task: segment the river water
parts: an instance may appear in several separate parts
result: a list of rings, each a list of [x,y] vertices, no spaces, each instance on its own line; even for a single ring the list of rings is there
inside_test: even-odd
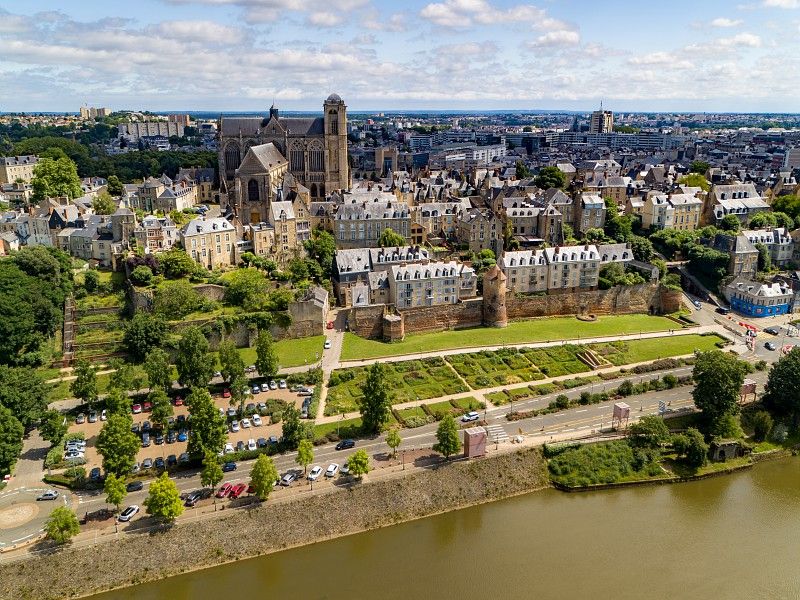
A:
[[[692,483],[625,489],[587,494],[567,494],[549,490],[215,568],[97,596],[93,600],[193,600],[210,598],[401,599],[456,598],[460,600],[506,598],[690,598],[733,599],[800,598],[800,460],[790,459],[759,465],[749,471]]]

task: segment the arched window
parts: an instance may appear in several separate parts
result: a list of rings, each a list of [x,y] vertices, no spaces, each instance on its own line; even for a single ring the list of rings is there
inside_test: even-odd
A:
[[[338,126],[338,115],[337,111],[331,111],[328,113],[329,125],[329,133],[332,135],[338,135],[339,131]]]
[[[303,150],[296,150],[294,149],[290,151],[290,171],[301,172],[305,170],[304,154]]]
[[[311,197],[317,197],[317,187],[315,183],[312,183],[310,187],[310,193]]]
[[[309,170],[313,172],[324,172],[324,151],[321,149],[313,149],[309,151]]]
[[[253,202],[258,202],[260,199],[259,188],[258,183],[255,179],[251,179],[248,183],[248,201]]]
[[[236,169],[240,166],[241,158],[240,150],[238,144],[234,143],[230,143],[226,146],[225,153],[225,170],[226,178],[231,179],[234,177]]]
[[[324,183],[321,183],[319,187],[319,193],[321,198],[325,198],[326,193],[325,191],[325,187]]]

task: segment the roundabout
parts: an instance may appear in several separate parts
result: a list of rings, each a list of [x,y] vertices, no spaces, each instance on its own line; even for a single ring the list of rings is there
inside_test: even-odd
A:
[[[60,493],[56,500],[40,501],[36,498],[48,488],[21,488],[0,495],[0,551],[18,547],[35,540],[42,534],[45,523],[52,511],[61,506],[70,506],[69,494]]]

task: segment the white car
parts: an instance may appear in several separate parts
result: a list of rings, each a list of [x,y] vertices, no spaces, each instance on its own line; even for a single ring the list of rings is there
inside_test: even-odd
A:
[[[470,411],[462,416],[461,420],[463,421],[461,422],[470,422],[479,420],[480,416],[478,412],[474,411]]]
[[[260,387],[263,392],[269,391],[269,385],[267,382],[263,382]]]
[[[132,505],[128,507],[119,515],[118,520],[122,522],[128,522],[139,512],[140,508],[138,505]]]
[[[235,433],[240,431],[240,426],[238,421],[236,420],[235,420],[231,422],[231,430],[234,434]]]
[[[319,478],[322,473],[322,468],[319,466],[314,466],[309,473],[307,477],[309,481],[315,481]]]
[[[263,425],[263,422],[259,414],[254,414],[252,417],[252,425],[255,427],[259,427]]]
[[[107,410],[105,409],[103,409],[100,414],[100,421],[106,421],[107,419]]]
[[[330,340],[326,340],[324,344],[324,349],[330,349],[332,345]]]
[[[247,450],[250,451],[254,451],[258,448],[257,447],[256,441],[252,438],[250,438],[247,443]]]
[[[269,383],[269,389],[272,390],[276,390],[278,389],[278,385],[277,384],[274,380],[270,380]]]
[[[249,419],[248,418],[244,418],[241,422],[241,427],[244,429],[250,428],[251,427],[251,423]]]
[[[58,491],[52,489],[48,489],[38,496],[36,500],[42,501],[46,501],[53,500],[57,499],[59,495]]]
[[[232,443],[226,443],[224,447],[224,454],[231,454],[235,452],[235,449]]]
[[[336,475],[339,470],[339,466],[337,463],[333,463],[328,466],[328,467],[325,473],[326,478],[327,477],[333,477]]]
[[[65,452],[64,457],[65,460],[74,459],[80,459],[85,458],[85,456],[84,452],[80,451],[67,451],[69,452]]]
[[[286,381],[287,380],[281,379],[278,384],[279,388],[281,389],[285,389],[287,388],[287,384]]]

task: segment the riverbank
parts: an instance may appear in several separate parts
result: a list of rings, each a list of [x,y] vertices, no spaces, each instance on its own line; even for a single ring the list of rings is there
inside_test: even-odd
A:
[[[36,600],[82,597],[108,590],[146,582],[243,559],[404,522],[546,488],[550,484],[541,450],[537,448],[502,454],[471,461],[457,461],[407,476],[373,482],[368,481],[326,494],[307,497],[295,502],[255,505],[250,509],[230,511],[229,515],[197,522],[182,524],[158,533],[132,533],[99,547],[67,548],[29,560],[0,565],[0,597]]]

